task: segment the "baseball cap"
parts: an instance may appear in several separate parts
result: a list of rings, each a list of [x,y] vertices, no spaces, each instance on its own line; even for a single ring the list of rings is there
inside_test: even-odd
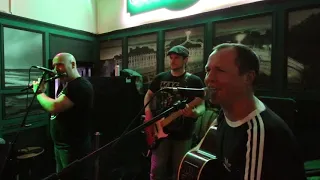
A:
[[[181,45],[178,45],[173,47],[168,51],[167,55],[173,54],[174,53],[180,55],[184,57],[188,57],[189,55],[189,50],[185,47]]]

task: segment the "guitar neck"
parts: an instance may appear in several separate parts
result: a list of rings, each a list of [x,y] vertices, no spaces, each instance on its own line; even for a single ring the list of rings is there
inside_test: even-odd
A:
[[[163,120],[161,122],[162,127],[164,127],[171,123],[172,121],[176,119],[182,115],[182,112],[181,111],[177,111],[171,114]],[[194,100],[189,103],[188,102],[188,107],[192,109],[196,106],[201,104],[203,100],[199,98],[195,98]]]
[[[182,115],[181,111],[177,111],[173,113],[162,121],[161,122],[162,127],[164,127],[171,123],[171,122]]]

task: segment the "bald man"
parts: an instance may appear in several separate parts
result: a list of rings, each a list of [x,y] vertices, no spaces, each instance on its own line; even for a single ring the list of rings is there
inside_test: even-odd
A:
[[[66,76],[60,78],[62,83],[55,99],[50,98],[44,93],[46,88],[44,83],[40,85],[38,81],[33,81],[33,90],[37,95],[37,99],[43,108],[51,114],[50,124],[51,134],[54,144],[54,149],[56,161],[56,169],[58,173],[60,171],[75,160],[81,158],[87,154],[90,150],[91,145],[90,141],[89,128],[90,112],[93,105],[93,88],[88,80],[80,76],[77,69],[76,61],[73,55],[66,53],[58,53],[53,60],[52,65],[57,73],[66,73]],[[87,169],[84,163],[76,165],[83,169],[78,169],[73,173],[69,173],[71,176],[65,179],[84,179],[85,173]],[[36,92],[38,86],[39,86],[39,90]]]

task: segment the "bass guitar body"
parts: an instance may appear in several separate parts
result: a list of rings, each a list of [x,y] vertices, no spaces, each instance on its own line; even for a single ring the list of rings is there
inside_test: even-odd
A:
[[[170,124],[176,119],[183,115],[181,111],[177,111],[170,114],[170,115],[160,120],[153,125],[149,126],[150,127],[145,128],[146,140],[149,147],[149,149],[155,149],[163,139],[167,138],[168,134],[165,133],[163,129]],[[188,108],[192,109],[198,105],[200,105],[201,104],[203,100],[199,98],[196,98],[188,104],[187,105]]]
[[[166,138],[168,135],[163,130],[163,126],[162,128],[161,123],[164,119],[163,117],[160,121],[160,123],[157,123],[146,128],[145,131],[147,138],[147,143],[150,150],[155,149],[156,149],[159,144],[160,143],[162,139]]]

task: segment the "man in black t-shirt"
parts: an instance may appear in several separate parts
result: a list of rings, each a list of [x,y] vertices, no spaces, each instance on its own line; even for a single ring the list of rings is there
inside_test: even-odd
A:
[[[156,96],[156,102],[146,107],[145,112],[146,117],[145,121],[151,120],[153,116],[157,115],[172,106],[176,101],[186,99],[188,104],[192,104],[194,102],[200,102],[193,107],[187,107],[181,110],[180,111],[182,115],[176,119],[170,124],[163,129],[168,136],[162,140],[156,148],[152,151],[151,166],[150,179],[153,180],[159,179],[163,180],[171,178],[168,173],[173,172],[172,179],[176,179],[176,175],[178,170],[179,164],[185,154],[191,147],[193,133],[195,128],[195,124],[197,117],[203,113],[205,109],[202,98],[189,96],[187,97],[176,95],[162,91],[159,95]],[[170,58],[170,63],[171,71],[158,74],[152,82],[145,96],[144,104],[147,104],[153,95],[162,88],[169,87],[203,88],[203,83],[199,77],[186,72],[185,68],[188,60],[189,53],[188,49],[182,46],[175,46],[169,50],[168,55]],[[153,126],[150,126],[148,132],[152,134]],[[160,126],[159,121],[156,126]]]
[[[62,83],[55,99],[48,97],[45,93],[45,84],[40,85],[39,90],[35,92],[39,85],[38,81],[33,81],[33,90],[37,95],[37,99],[44,109],[51,113],[50,126],[51,135],[54,143],[54,149],[56,161],[56,169],[58,173],[60,171],[75,160],[83,157],[90,152],[91,145],[90,141],[89,128],[90,113],[93,105],[93,88],[90,82],[86,79],[80,76],[77,69],[76,61],[73,55],[66,53],[60,53],[55,56],[52,63],[54,70],[58,73],[66,73],[66,76],[60,78]],[[63,179],[86,179],[88,167],[84,164],[87,162],[83,162],[77,164],[75,170],[67,173],[67,176],[63,176]]]
[[[206,67],[206,73],[205,82],[206,86],[216,89],[210,100],[213,104],[219,104],[222,109],[220,114],[217,119],[217,150],[216,154],[227,172],[225,179],[250,180],[305,180],[304,166],[295,137],[292,132],[284,121],[257,98],[254,96],[253,85],[259,72],[259,60],[253,51],[244,45],[236,44],[222,44],[215,47],[208,60]],[[212,173],[217,173],[213,168]]]

